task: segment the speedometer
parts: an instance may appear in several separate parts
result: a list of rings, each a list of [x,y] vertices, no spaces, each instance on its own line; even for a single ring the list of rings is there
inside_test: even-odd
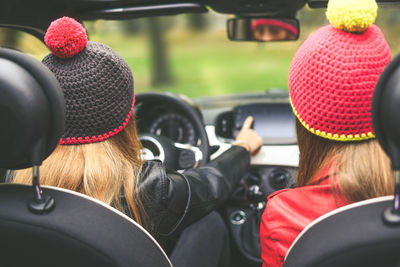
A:
[[[172,112],[163,115],[159,117],[150,124],[149,133],[160,136],[164,136],[175,142],[185,144],[196,145],[197,141],[197,137],[193,126],[191,122],[185,117],[179,114]]]

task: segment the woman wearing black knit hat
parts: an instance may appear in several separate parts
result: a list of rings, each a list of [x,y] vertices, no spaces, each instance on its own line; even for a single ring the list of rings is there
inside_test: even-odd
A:
[[[261,146],[262,140],[250,127],[252,118],[248,119],[238,136],[239,142],[215,160],[200,168],[187,170],[183,174],[166,171],[160,162],[154,161],[143,162],[140,152],[141,148],[136,129],[135,121],[132,115],[135,99],[132,73],[127,63],[115,52],[104,44],[88,41],[84,27],[71,18],[64,17],[53,22],[45,35],[46,45],[54,52],[43,59],[43,63],[54,73],[62,88],[66,103],[66,128],[57,148],[41,167],[41,183],[65,188],[83,193],[102,201],[126,213],[152,233],[160,243],[164,245],[174,238],[190,225],[206,218],[208,214],[224,202],[249,166],[250,154]],[[210,259],[202,259],[196,262],[191,259],[190,266],[222,266],[223,262],[217,260],[219,251],[215,251],[216,256],[209,255]],[[14,183],[31,183],[31,172],[23,170],[17,173]],[[186,264],[181,256],[176,256],[182,266]],[[206,230],[213,231],[213,225],[207,225]],[[191,240],[192,246],[197,240]],[[222,240],[220,248],[225,246]],[[190,257],[185,250],[186,258]]]

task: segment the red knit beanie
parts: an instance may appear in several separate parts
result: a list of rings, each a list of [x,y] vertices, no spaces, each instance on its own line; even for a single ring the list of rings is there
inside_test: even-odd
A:
[[[297,51],[292,61],[289,72],[289,92],[293,111],[304,127],[316,135],[333,140],[344,141],[354,141],[367,139],[375,137],[372,126],[371,111],[371,101],[375,85],[381,73],[391,58],[391,51],[381,31],[377,26],[372,24],[375,21],[377,6],[374,0],[329,0],[327,15],[332,25],[325,26],[309,36]]]

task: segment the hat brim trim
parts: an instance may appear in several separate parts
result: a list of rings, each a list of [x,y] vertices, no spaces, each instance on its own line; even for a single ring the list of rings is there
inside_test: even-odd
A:
[[[292,108],[293,112],[300,122],[307,130],[316,135],[327,139],[338,141],[359,141],[376,138],[375,137],[375,135],[371,132],[356,134],[352,135],[352,134],[345,135],[343,134],[331,133],[318,129],[313,129],[315,128],[309,126],[299,115],[296,110],[290,98],[290,104]]]

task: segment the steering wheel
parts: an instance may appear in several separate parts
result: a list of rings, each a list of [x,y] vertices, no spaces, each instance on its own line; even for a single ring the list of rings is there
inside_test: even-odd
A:
[[[209,158],[210,150],[208,137],[199,111],[191,100],[183,96],[170,93],[160,93],[153,92],[138,94],[136,96],[135,110],[134,110],[137,123],[140,123],[141,118],[141,114],[140,110],[142,106],[162,104],[162,105],[174,107],[179,113],[184,115],[192,124],[200,142],[197,142],[196,146],[188,144],[183,144],[174,142],[166,137],[146,133],[142,133],[138,136],[142,143],[143,147],[142,151],[144,159],[150,160],[155,159],[162,161],[167,167],[175,170],[182,169],[186,169],[201,166],[208,162]]]

